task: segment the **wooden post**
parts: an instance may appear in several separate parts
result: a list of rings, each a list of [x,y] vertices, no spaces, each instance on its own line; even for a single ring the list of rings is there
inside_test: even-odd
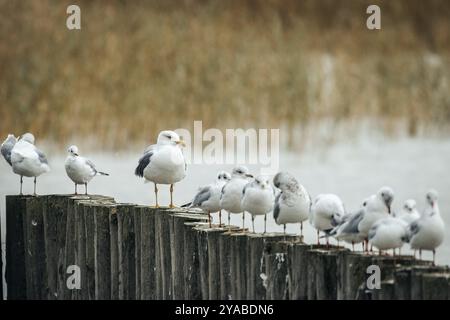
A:
[[[44,222],[45,245],[49,293],[47,299],[51,300],[64,298],[64,292],[66,285],[66,274],[64,269],[65,263],[66,235],[66,231],[68,207],[68,195],[49,195],[47,198],[47,205],[44,209],[43,217]]]
[[[26,199],[30,196],[6,196],[6,263],[5,280],[7,284],[7,298],[10,300],[23,300],[27,298],[25,263],[25,255],[24,222],[26,214]]]
[[[281,241],[286,238],[286,234],[273,233],[259,234],[247,233],[248,240],[247,241],[247,248],[249,260],[247,264],[247,300],[266,300],[266,289],[265,285],[267,276],[265,273],[264,257],[263,257],[265,246],[267,242]]]
[[[0,300],[1,300],[5,299],[3,297],[3,246],[2,239],[1,234],[2,236],[1,227],[1,209],[0,212]]]
[[[208,225],[200,225],[195,227],[197,240],[197,249],[199,257],[200,283],[202,300],[209,300],[209,284],[208,279],[209,281],[208,262],[208,235],[206,231],[209,230]]]
[[[156,221],[155,233],[156,241],[156,275],[157,299],[168,300],[172,300],[172,274],[171,265],[170,242],[170,232],[169,228],[170,222],[170,215],[167,208],[159,208],[156,212],[155,223]]]
[[[219,299],[224,300],[229,300],[233,298],[232,287],[233,289],[232,267],[233,261],[232,244],[233,238],[230,236],[239,228],[232,226],[231,231],[227,231],[219,235],[219,255],[220,291],[220,295]]]
[[[304,243],[300,242],[296,242],[289,245],[287,249],[288,276],[289,298],[291,300],[307,300],[307,264],[306,253],[310,246]]]
[[[344,258],[340,260],[340,264],[339,268],[344,272],[341,273],[342,278],[345,292],[345,297],[342,299],[351,300],[356,299],[357,295],[360,290],[365,291],[366,285],[367,275],[366,271],[368,266],[372,264],[372,256],[367,254],[356,252],[350,252],[344,256]]]
[[[141,255],[140,264],[141,274],[141,300],[152,300],[156,298],[155,267],[155,257],[156,253],[155,248],[155,215],[156,209],[145,206],[140,206],[135,209],[141,211],[140,241]]]
[[[119,272],[119,300],[134,300],[136,292],[135,257],[135,246],[134,223],[134,205],[130,204],[117,204],[118,239],[118,250]]]
[[[111,250],[110,227],[110,216],[116,213],[116,208],[114,204],[107,205],[95,206],[94,219],[94,245],[95,267],[95,300],[107,300],[111,299]]]
[[[141,229],[141,216],[142,214],[141,207],[133,207],[132,213],[134,216],[134,226],[135,248],[134,256],[135,256],[135,300],[141,300],[141,261],[142,257],[141,248],[141,240],[142,236]]]
[[[46,299],[48,296],[47,275],[46,266],[46,258],[43,214],[47,199],[44,195],[26,198],[26,217],[24,220],[25,244],[25,265],[26,277],[27,299],[36,300]]]
[[[111,253],[110,255],[111,267],[110,265],[111,275],[110,279],[111,283],[111,300],[119,300],[119,254],[118,231],[118,222],[117,207],[116,210],[112,212],[109,218],[110,240],[110,249]]]
[[[287,259],[287,251],[288,245],[292,242],[286,241],[282,241],[266,247],[264,257],[265,261],[266,289],[266,300],[287,300],[289,297],[287,276],[288,272]]]
[[[211,300],[216,300],[220,299],[220,250],[219,243],[220,235],[228,229],[213,226],[213,229],[209,229],[207,233],[208,260],[208,298]]]
[[[439,274],[445,274],[450,272],[449,267],[447,266],[413,266],[411,270],[411,300],[422,300],[433,295],[429,291],[429,284],[433,283],[432,279],[426,281],[425,286],[424,285],[423,276],[430,273]]]
[[[86,273],[87,295],[87,300],[95,300],[95,245],[94,241],[95,219],[95,210],[97,204],[104,205],[104,204],[92,201],[83,205],[85,206],[84,213],[84,230],[86,237],[86,247],[85,251],[86,257],[85,256],[86,266]]]
[[[231,242],[231,267],[230,265],[231,273],[231,284],[232,300],[245,300],[247,296],[247,265],[249,262],[249,258],[247,248],[247,241],[248,239],[247,234],[239,231],[240,232],[232,233],[230,234]]]
[[[199,253],[197,249],[197,231],[194,229],[200,224],[197,222],[185,222],[184,225],[184,271],[184,300],[198,300],[202,299],[202,294],[200,276],[200,270]]]
[[[449,273],[438,272],[434,273],[426,273],[422,275],[422,300],[448,300],[450,299],[449,295],[450,275]]]
[[[185,222],[206,222],[208,218],[205,214],[194,213],[190,213],[185,210],[181,211],[181,209],[172,209],[167,212],[170,212],[171,221],[169,226],[170,236],[170,240],[172,276],[172,297],[175,301],[184,299],[185,291],[184,283],[185,285],[184,264],[184,226]]]

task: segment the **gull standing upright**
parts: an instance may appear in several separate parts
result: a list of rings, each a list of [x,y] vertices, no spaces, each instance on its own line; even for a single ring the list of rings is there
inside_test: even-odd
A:
[[[231,180],[224,185],[221,192],[220,207],[228,212],[228,224],[230,228],[230,218],[232,213],[237,214],[242,213],[242,229],[246,228],[245,227],[245,213],[242,208],[241,203],[243,190],[249,181],[249,178],[254,178],[249,172],[248,168],[244,166],[238,166],[233,169],[231,175]]]
[[[441,245],[444,239],[445,231],[445,226],[440,214],[438,203],[438,193],[434,190],[428,191],[426,196],[427,206],[421,217],[409,225],[408,241],[412,249],[419,250],[419,255],[421,260],[422,250],[430,250],[433,254],[433,265],[435,261],[435,251],[437,247]]]
[[[253,233],[255,233],[254,220],[256,215],[264,215],[264,233],[266,233],[266,229],[267,213],[273,210],[274,200],[274,190],[270,184],[269,180],[262,176],[257,176],[254,180],[250,182],[244,187],[243,192],[242,199],[241,203],[243,212],[248,211],[252,216],[252,223]]]
[[[4,141],[1,146],[0,151],[3,156],[9,165],[12,166],[11,157],[11,152],[14,146],[17,142],[17,138],[13,135],[12,134],[8,134],[7,138]]]
[[[408,199],[410,200],[406,200],[400,212],[394,215],[400,219],[404,220],[407,224],[409,224],[416,220],[420,218],[420,214],[417,209],[416,206],[416,201],[412,199]]]
[[[174,208],[173,201],[173,185],[185,178],[187,166],[181,147],[185,145],[184,141],[182,141],[177,133],[173,131],[163,131],[158,134],[157,144],[151,145],[144,150],[143,156],[139,159],[138,164],[135,170],[135,175],[141,177],[145,177],[145,182],[149,181],[154,183],[155,201],[155,207],[159,207],[158,198],[158,184],[166,184],[170,185],[170,208]]]
[[[221,193],[223,186],[232,179],[229,173],[224,171],[220,171],[217,175],[216,181],[209,185],[200,188],[191,204],[184,205],[193,208],[200,208],[204,211],[208,213],[209,223],[210,228],[211,226],[211,213],[219,212],[219,226],[222,226],[221,219],[221,214],[220,199]]]
[[[311,204],[311,197],[303,186],[290,174],[286,172],[279,172],[274,177],[273,182],[276,188],[280,189],[280,193],[276,196],[273,214],[275,221],[278,225],[282,224],[285,232],[286,230],[286,224],[291,223],[300,223],[301,236],[303,236],[303,221],[307,220],[310,214]]]
[[[47,159],[44,153],[34,146],[35,138],[31,133],[26,133],[20,138],[11,150],[11,160],[13,172],[20,175],[20,194],[22,194],[23,177],[34,177],[34,195],[36,195],[36,183],[37,177],[44,173],[49,172],[50,170]]]
[[[328,246],[328,235],[330,231],[334,228],[334,221],[340,221],[345,214],[345,210],[344,205],[342,201],[337,195],[333,194],[319,194],[314,200],[312,204],[311,209],[310,222],[317,231],[317,243],[320,244],[319,235],[320,230],[326,234],[326,242]]]
[[[109,176],[109,174],[104,172],[98,171],[95,166],[90,160],[79,155],[77,146],[73,145],[68,148],[69,154],[65,162],[65,169],[68,176],[75,184],[75,194],[77,194],[77,184],[85,184],[85,193],[87,196],[87,184],[94,176],[99,175]]]

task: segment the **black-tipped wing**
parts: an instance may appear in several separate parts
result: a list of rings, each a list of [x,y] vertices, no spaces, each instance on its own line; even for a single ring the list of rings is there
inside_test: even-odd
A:
[[[135,170],[135,175],[141,177],[145,176],[144,175],[144,171],[145,169],[149,164],[153,155],[153,151],[148,151],[139,159],[138,164],[138,165]]]
[[[1,145],[1,150],[0,148],[1,153],[5,159],[8,163],[10,165],[12,165],[11,158],[11,151],[14,146],[14,145],[9,143],[5,143]]]
[[[210,198],[211,194],[211,187],[209,186],[207,186],[200,189],[200,190],[195,197],[193,201],[191,206],[194,207],[198,207],[202,205],[202,203],[206,201]]]

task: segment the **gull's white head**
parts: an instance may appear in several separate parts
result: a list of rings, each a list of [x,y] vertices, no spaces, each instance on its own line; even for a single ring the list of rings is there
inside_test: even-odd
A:
[[[161,131],[158,136],[157,143],[159,145],[176,145],[185,146],[185,141],[181,140],[179,136],[176,132],[168,130],[164,130],[166,131]]]
[[[19,140],[22,140],[34,145],[35,141],[35,138],[33,134],[29,133],[26,133],[22,135]]]
[[[224,171],[220,171],[219,173],[218,171],[217,177],[217,181],[219,182],[223,181],[224,182],[228,182],[231,178],[230,174],[229,173]]]
[[[248,168],[244,166],[238,166],[233,169],[232,172],[231,176],[234,178],[234,177],[238,177],[246,179],[247,178],[253,178],[253,175],[250,174]]]
[[[75,145],[73,145],[68,148],[68,153],[73,156],[79,156],[78,151],[78,147]]]
[[[289,173],[285,172],[279,172],[274,176],[273,180],[274,186],[278,188],[283,191],[287,190],[294,191],[298,189],[299,188],[298,183],[294,176]]]
[[[388,210],[388,213],[391,213],[391,205],[393,201],[394,195],[392,188],[384,186],[377,192],[377,197],[382,201],[383,201],[386,206]]]
[[[430,204],[433,208],[436,203],[437,203],[438,197],[438,192],[436,190],[432,189],[427,192],[426,197],[427,203]]]
[[[407,200],[406,200],[403,206],[404,210],[408,213],[412,213],[416,208],[416,201],[413,199],[409,199]]]
[[[254,180],[254,182],[253,184],[259,188],[264,189],[265,189],[269,188],[270,184],[269,179],[267,177],[263,176],[259,175],[261,176],[257,176]]]

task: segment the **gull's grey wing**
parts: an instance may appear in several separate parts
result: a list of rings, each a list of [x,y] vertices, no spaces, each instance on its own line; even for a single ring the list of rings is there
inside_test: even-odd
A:
[[[420,231],[420,219],[415,221],[414,221],[409,225],[408,232],[409,237],[408,238],[408,242],[409,240],[409,239]]]
[[[276,221],[279,215],[280,211],[280,200],[282,192],[281,194],[281,192],[276,196],[275,200],[275,204],[273,212],[273,216],[275,221]]]
[[[1,145],[1,150],[0,148],[1,153],[5,159],[8,163],[10,165],[12,165],[11,158],[11,150],[13,149],[14,145],[14,144],[7,142],[6,142]]]
[[[195,197],[191,205],[193,207],[198,207],[202,205],[202,203],[206,201],[210,198],[211,194],[211,187],[209,186],[207,186],[200,189],[200,190]]]
[[[379,226],[379,224],[375,224],[375,225],[371,227],[368,233],[368,239],[371,240],[376,234],[377,230]]]
[[[38,154],[39,160],[42,163],[48,164],[48,161],[45,154],[40,150],[37,148],[35,148],[36,153]]]
[[[145,176],[144,175],[144,171],[145,169],[149,164],[153,155],[153,151],[148,151],[139,159],[138,164],[138,165],[135,170],[135,175],[141,177]]]
[[[84,159],[86,160],[86,164],[90,167],[91,167],[92,170],[96,173],[98,172],[94,164],[91,160],[88,159]]]
[[[345,226],[342,230],[342,233],[346,233],[349,234],[354,233],[358,233],[359,231],[358,227],[360,223],[364,216],[365,211],[362,209],[360,209],[357,213],[350,217]]]

